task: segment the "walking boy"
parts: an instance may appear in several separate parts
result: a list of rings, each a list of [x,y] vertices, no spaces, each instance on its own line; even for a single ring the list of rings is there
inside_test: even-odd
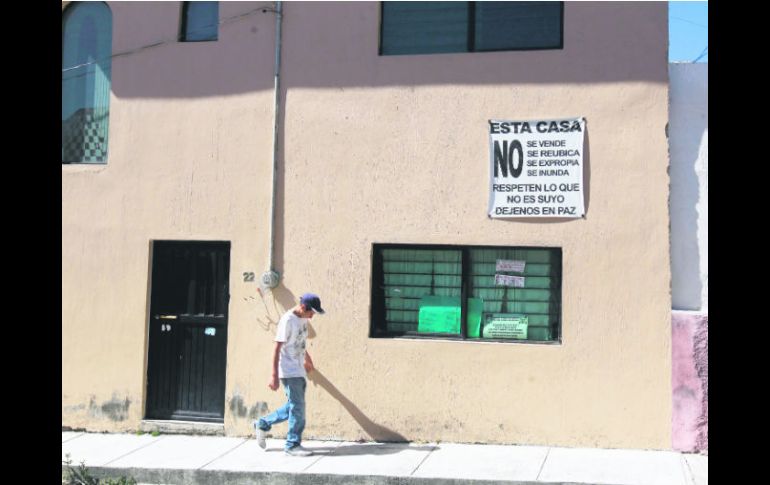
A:
[[[299,304],[284,314],[279,321],[275,339],[275,344],[272,363],[272,374],[268,386],[273,391],[277,390],[279,377],[284,389],[288,402],[276,411],[253,422],[258,444],[262,449],[266,449],[265,433],[275,424],[288,420],[288,431],[284,449],[286,454],[293,456],[311,456],[313,452],[301,447],[301,436],[305,426],[305,408],[306,372],[311,372],[314,368],[312,359],[306,349],[307,323],[316,313],[324,314],[319,297],[312,293],[305,293],[300,299]]]

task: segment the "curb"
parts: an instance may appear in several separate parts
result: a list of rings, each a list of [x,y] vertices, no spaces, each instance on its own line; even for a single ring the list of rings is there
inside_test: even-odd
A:
[[[94,477],[103,478],[125,476],[130,476],[140,483],[174,485],[327,485],[343,483],[347,485],[594,485],[575,482],[554,482],[503,480],[462,479],[426,477],[326,474],[273,472],[257,472],[214,470],[127,468],[89,467],[89,471]],[[63,465],[62,470],[67,470]]]

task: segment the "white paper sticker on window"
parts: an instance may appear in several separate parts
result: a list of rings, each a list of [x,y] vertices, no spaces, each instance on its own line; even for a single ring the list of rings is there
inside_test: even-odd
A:
[[[526,261],[510,260],[496,260],[496,271],[520,272],[520,273],[524,272]]]
[[[525,285],[525,278],[517,276],[505,275],[495,274],[495,286],[519,287],[523,288]]]
[[[501,314],[489,314],[483,330],[483,338],[503,338],[526,339],[528,330],[528,317],[525,315]]]
[[[207,327],[204,332],[206,334],[204,335],[214,336],[216,332],[216,329],[213,327]]]

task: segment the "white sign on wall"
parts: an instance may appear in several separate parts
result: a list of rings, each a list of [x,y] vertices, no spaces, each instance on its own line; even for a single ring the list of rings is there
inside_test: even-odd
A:
[[[583,160],[585,117],[550,120],[517,121],[489,120],[490,195],[489,202],[489,216],[493,218],[516,217],[557,217],[578,218],[584,216],[583,175]]]

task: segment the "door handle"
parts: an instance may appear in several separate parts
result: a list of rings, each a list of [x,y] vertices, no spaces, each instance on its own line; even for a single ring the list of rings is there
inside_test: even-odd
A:
[[[156,315],[156,319],[162,319],[175,320],[177,319],[177,315]]]

